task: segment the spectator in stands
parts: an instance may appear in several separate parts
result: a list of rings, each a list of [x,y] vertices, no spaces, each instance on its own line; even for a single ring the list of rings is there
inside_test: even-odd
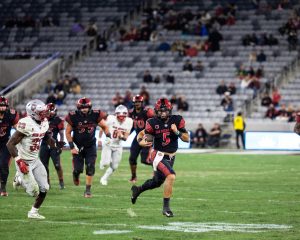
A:
[[[165,78],[167,83],[170,83],[174,84],[175,82],[175,77],[172,71],[173,70],[169,70],[166,76],[166,78]]]
[[[235,17],[231,14],[228,14],[227,21],[226,19],[226,24],[230,26],[234,25],[236,21]]]
[[[224,120],[224,121],[228,122],[232,120],[234,108],[233,100],[230,95],[230,92],[225,92],[224,94],[224,98],[222,99],[220,104],[223,108],[224,110],[227,114],[227,115]]]
[[[171,50],[171,47],[169,43],[165,41],[162,41],[159,46],[158,45],[157,51],[162,51],[166,52]]]
[[[218,85],[216,89],[216,93],[220,95],[220,96],[223,95],[224,95],[224,93],[228,91],[228,89],[226,85],[224,80],[221,80],[220,84]]]
[[[188,111],[189,109],[189,105],[187,101],[186,102],[186,97],[182,95],[183,96],[180,96],[177,100],[177,110],[180,111]]]
[[[267,42],[267,45],[271,46],[278,45],[278,39],[273,36],[273,34],[270,34]]]
[[[228,86],[227,91],[231,93],[230,94],[231,96],[235,94],[236,92],[236,87],[234,82],[230,82]]]
[[[190,59],[186,60],[185,64],[183,66],[183,71],[186,73],[191,73],[193,70],[193,66],[190,60],[188,60]]]
[[[292,104],[289,104],[287,109],[288,121],[289,122],[293,122],[295,121],[296,113],[294,108]]]
[[[256,46],[258,43],[258,39],[255,33],[252,33],[251,37],[250,35],[249,44],[252,46]]]
[[[261,106],[269,107],[270,105],[271,103],[272,105],[272,100],[268,93],[264,93],[264,94],[261,100]]]
[[[48,94],[54,90],[54,87],[53,87],[51,79],[48,79],[46,83],[45,90],[44,88],[44,93],[48,93]]]
[[[149,70],[147,70],[144,72],[143,81],[145,83],[149,83],[153,82],[153,78],[152,75],[151,75]]]
[[[247,76],[247,71],[242,63],[237,70],[237,76],[241,79],[242,79]]]
[[[85,29],[87,35],[93,37],[93,36],[97,36],[98,32],[97,33],[98,29],[98,26],[97,28],[96,22],[92,21],[91,20],[88,24],[88,26],[86,27],[86,31]]]
[[[285,104],[282,104],[280,108],[277,112],[276,120],[284,121],[288,121],[289,118],[286,106]]]
[[[251,51],[249,55],[249,64],[252,65],[252,63],[256,62],[257,60],[257,54],[255,49]],[[251,68],[253,69],[252,66]]]
[[[65,78],[67,79],[64,79],[63,84],[63,89],[64,95],[66,95],[71,92],[71,87],[70,83],[69,78]]]
[[[278,106],[281,99],[281,94],[279,92],[278,88],[275,87],[273,90],[272,95],[272,104],[276,107]]]
[[[56,97],[56,96],[53,91],[51,92],[50,92],[46,100],[46,104],[51,103],[56,103],[57,98]]]
[[[260,63],[264,62],[268,59],[267,58],[263,50],[261,50],[259,54],[258,53],[256,61]]]
[[[253,91],[253,99],[256,98],[257,95],[259,91],[261,86],[260,83],[259,79],[258,78],[254,76],[255,77],[252,77],[251,81],[248,86],[248,88],[252,89]]]
[[[194,68],[195,71],[202,72],[204,69],[204,67],[201,60],[198,60]]]
[[[174,110],[175,106],[177,107],[177,101],[178,103],[177,96],[178,95],[174,94],[171,96],[170,102],[172,105]]]
[[[54,93],[57,94],[61,91],[65,90],[64,89],[64,87],[63,80],[61,79],[59,80],[58,81],[55,87],[54,88]]]
[[[71,84],[71,88],[70,91],[74,94],[80,94],[81,92],[81,87],[80,83],[79,83],[75,81],[74,80]]]
[[[200,147],[204,148],[206,144],[207,138],[207,132],[201,123],[199,123],[194,135],[194,139],[193,140],[196,147]]]
[[[274,106],[273,104],[270,104],[265,114],[265,117],[268,118],[272,119],[273,120],[275,119],[277,115],[277,111]]]
[[[77,35],[79,33],[84,32],[84,27],[78,20],[76,21],[75,21],[70,30],[71,37],[73,35]]]
[[[264,77],[264,68],[261,64],[256,71],[255,75],[257,78],[261,78]]]
[[[129,109],[133,108],[132,98],[133,100],[132,92],[129,90],[127,90],[125,94],[124,101],[124,103],[123,104]]]
[[[150,36],[150,41],[154,43],[158,41],[159,39],[159,35],[157,31],[153,31]]]
[[[140,93],[138,94],[142,96],[144,100],[144,104],[147,105],[151,104],[150,103],[150,95],[148,91],[145,86],[142,86],[141,89]]]
[[[196,57],[198,54],[198,52],[197,48],[196,48],[193,46],[187,46],[187,48],[185,50],[185,56],[190,57]]]
[[[112,101],[113,106],[116,107],[124,103],[124,99],[123,98],[119,92],[116,92],[115,96],[113,97],[111,103]]]
[[[207,146],[208,145],[210,147],[219,147],[220,143],[221,133],[222,132],[221,129],[220,125],[217,123],[215,123],[214,126],[213,126],[208,134]]]
[[[217,29],[213,29],[211,33],[209,35],[209,41],[211,45],[210,46],[211,51],[218,51],[220,50],[220,46],[219,42],[223,40],[223,36],[222,35]]]
[[[154,79],[154,83],[159,84],[161,81],[161,79],[160,75],[156,75]]]

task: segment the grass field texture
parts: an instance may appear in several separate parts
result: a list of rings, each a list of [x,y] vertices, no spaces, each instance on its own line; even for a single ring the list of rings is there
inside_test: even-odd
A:
[[[277,239],[279,240],[300,239],[300,156],[270,155],[232,155],[210,154],[180,154],[176,155],[175,170],[177,175],[171,205],[175,218],[166,218],[161,214],[162,206],[162,187],[142,194],[135,205],[131,205],[130,196],[131,185],[128,181],[130,176],[128,162],[128,153],[124,153],[120,167],[112,176],[107,186],[100,185],[99,180],[104,171],[99,169],[99,155],[97,161],[93,187],[92,188],[93,198],[89,199],[83,198],[85,175],[81,174],[81,186],[73,186],[72,177],[71,159],[69,151],[64,151],[62,157],[66,189],[59,190],[57,177],[51,161],[51,188],[44,203],[39,212],[45,216],[46,220],[39,221],[27,219],[27,212],[31,207],[34,199],[22,191],[13,191],[12,182],[15,170],[12,163],[8,186],[9,197],[0,197],[0,239],[6,240],[29,239],[105,239],[120,240],[189,239],[240,240],[248,239],[263,240]],[[138,185],[153,176],[151,167],[138,164]]]

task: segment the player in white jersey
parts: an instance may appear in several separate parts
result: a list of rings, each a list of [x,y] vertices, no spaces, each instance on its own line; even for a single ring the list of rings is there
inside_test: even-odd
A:
[[[51,148],[55,146],[55,142],[47,131],[48,131],[49,126],[47,118],[49,112],[47,106],[41,100],[31,100],[26,106],[27,117],[20,119],[17,125],[16,131],[7,143],[7,147],[11,155],[15,158],[15,162],[17,173],[14,181],[14,185],[20,185],[25,188],[26,192],[30,195],[36,197],[34,204],[28,214],[28,218],[40,219],[44,219],[45,217],[39,214],[38,211],[44,200],[49,189],[49,185],[47,181],[47,173],[45,168],[39,158],[39,150],[41,141],[44,137],[48,138],[48,142]]]
[[[109,141],[106,141],[102,149],[100,165],[100,169],[104,169],[105,166],[109,166],[106,171],[104,175],[101,177],[100,182],[103,185],[107,185],[107,182],[110,175],[117,169],[122,157],[122,153],[123,149],[121,141],[126,141],[129,135],[132,128],[133,122],[132,118],[127,117],[128,113],[127,108],[123,105],[119,105],[115,110],[115,115],[109,115],[106,122],[109,128],[109,131],[112,137]],[[101,138],[102,134],[102,130],[100,130],[99,137]]]

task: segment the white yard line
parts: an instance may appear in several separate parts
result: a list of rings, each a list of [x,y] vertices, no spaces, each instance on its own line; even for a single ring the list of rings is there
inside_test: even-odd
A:
[[[98,235],[114,234],[121,234],[133,232],[134,231],[128,230],[97,230],[93,232],[93,234]]]

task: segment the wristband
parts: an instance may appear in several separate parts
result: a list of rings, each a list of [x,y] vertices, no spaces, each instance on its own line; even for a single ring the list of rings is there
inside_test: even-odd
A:
[[[75,147],[73,142],[69,142],[70,149],[74,149]]]
[[[179,137],[181,137],[182,136],[182,132],[181,132],[177,130],[175,134]]]

